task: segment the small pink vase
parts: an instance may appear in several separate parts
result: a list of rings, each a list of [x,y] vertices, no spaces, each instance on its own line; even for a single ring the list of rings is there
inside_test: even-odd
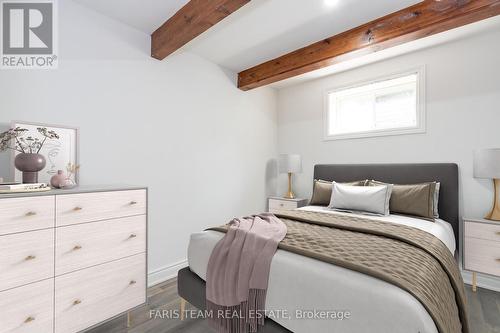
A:
[[[63,187],[66,181],[66,177],[62,170],[58,170],[56,175],[52,176],[52,177],[50,181],[51,186],[55,188],[59,188]]]

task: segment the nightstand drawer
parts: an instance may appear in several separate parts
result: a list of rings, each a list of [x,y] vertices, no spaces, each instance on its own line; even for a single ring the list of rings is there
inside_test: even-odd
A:
[[[62,195],[57,196],[56,203],[56,226],[70,225],[75,224],[135,215],[146,214],[146,190],[131,190],[129,191],[122,191],[102,192]]]
[[[466,237],[469,237],[489,240],[496,241],[500,242],[500,224],[496,225],[492,224],[479,223],[467,221],[465,223],[465,233]]]
[[[269,210],[292,210],[298,208],[298,205],[296,201],[290,201],[274,199],[269,199]]]
[[[49,278],[54,276],[54,229],[50,229],[16,234],[0,236],[0,290],[4,290],[41,280]]]
[[[2,292],[0,292],[0,333],[44,333],[53,332],[53,327],[54,279],[47,280]]]
[[[5,234],[34,230],[50,228],[54,228],[54,196],[41,196],[39,197],[4,199],[0,199],[0,235]]]
[[[474,238],[465,237],[465,249],[464,247],[465,254],[464,259],[465,269],[468,270],[495,275],[500,275],[500,242],[486,240]]]
[[[70,226],[56,228],[56,276],[80,269],[115,260],[136,254],[146,252],[146,215],[135,216],[104,221],[88,223]]]

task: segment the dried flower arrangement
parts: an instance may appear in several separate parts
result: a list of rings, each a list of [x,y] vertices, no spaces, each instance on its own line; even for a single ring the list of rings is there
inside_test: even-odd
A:
[[[17,151],[21,153],[34,154],[38,154],[42,148],[45,143],[47,139],[59,139],[59,135],[55,131],[42,127],[37,128],[37,131],[43,136],[43,140],[29,136],[25,138],[24,136],[29,130],[24,128],[16,127],[17,128],[12,128],[0,134],[0,152],[4,151],[8,149]],[[14,145],[11,144],[14,142]]]
[[[66,168],[67,172],[67,179],[71,179],[72,176],[80,169],[80,165],[69,163],[68,163]]]

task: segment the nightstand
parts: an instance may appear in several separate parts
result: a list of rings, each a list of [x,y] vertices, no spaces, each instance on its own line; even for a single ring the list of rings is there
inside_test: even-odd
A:
[[[464,269],[472,272],[472,290],[476,292],[477,276],[476,272],[489,274],[491,275],[500,276],[500,223],[498,222],[482,219],[476,219],[464,218]]]
[[[280,197],[269,197],[268,200],[268,211],[272,213],[277,213],[281,211],[291,210],[302,207],[307,205],[308,201],[308,199],[299,198],[291,199]]]

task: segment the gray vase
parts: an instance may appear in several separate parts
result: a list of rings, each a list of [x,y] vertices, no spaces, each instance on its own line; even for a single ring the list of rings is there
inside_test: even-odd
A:
[[[17,169],[22,172],[22,183],[38,183],[38,172],[42,170],[46,165],[46,161],[44,156],[40,154],[21,153],[21,154],[16,155],[15,159],[14,164]]]

